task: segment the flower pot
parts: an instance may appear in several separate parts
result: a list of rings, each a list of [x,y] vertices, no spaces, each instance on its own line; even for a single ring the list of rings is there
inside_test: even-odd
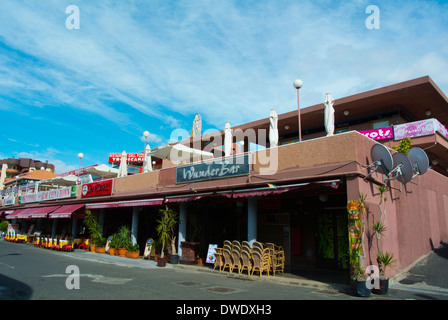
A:
[[[385,295],[388,293],[389,283],[389,278],[385,278],[387,279],[379,279],[379,288],[377,289],[373,288],[372,291],[374,294]]]
[[[139,252],[132,252],[128,251],[127,253],[126,251],[126,257],[134,259],[138,259],[139,256]]]
[[[158,257],[157,260],[157,266],[161,267],[165,267],[166,265],[167,258],[165,257],[161,258],[163,257]]]
[[[113,256],[114,254],[115,256],[115,248],[110,248],[109,250],[109,254]]]
[[[119,248],[118,251],[118,255],[121,257],[126,257],[126,255],[127,249],[125,248]]]
[[[354,280],[353,283],[353,287],[356,294],[357,295],[361,297],[370,297],[371,293],[371,289],[367,288],[366,281],[362,281]]]
[[[89,245],[89,248],[90,252],[95,252],[95,245]]]
[[[105,247],[95,247],[95,252],[98,253],[105,253]]]
[[[178,264],[180,259],[179,255],[175,254],[174,255],[170,255],[169,263],[170,262],[172,264]]]

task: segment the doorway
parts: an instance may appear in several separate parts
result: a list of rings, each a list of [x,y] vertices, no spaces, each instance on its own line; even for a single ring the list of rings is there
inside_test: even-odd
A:
[[[325,268],[342,270],[346,270],[349,266],[347,252],[349,244],[348,241],[348,224],[346,211],[336,210],[327,210],[317,214],[316,237],[316,263],[318,267]]]

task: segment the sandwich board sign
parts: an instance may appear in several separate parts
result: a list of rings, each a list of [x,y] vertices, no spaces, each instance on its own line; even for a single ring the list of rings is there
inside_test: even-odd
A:
[[[154,241],[151,237],[150,239],[148,239],[145,245],[144,255],[144,259],[149,259]]]

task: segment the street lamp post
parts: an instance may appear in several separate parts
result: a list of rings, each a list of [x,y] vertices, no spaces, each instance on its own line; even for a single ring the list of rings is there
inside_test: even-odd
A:
[[[145,149],[143,150],[146,150],[147,140],[148,136],[149,138],[150,133],[147,131],[145,131],[144,130],[143,135],[145,139]]]
[[[84,156],[84,154],[83,153],[79,153],[78,155],[79,161],[79,166],[77,174],[78,178],[77,180],[77,184],[79,184],[80,168],[81,164],[81,160]]]
[[[294,87],[297,89],[297,93],[298,111],[298,126],[299,138],[299,142],[303,141],[302,140],[301,133],[301,117],[300,106],[299,91],[302,86],[303,86],[303,82],[299,79],[296,79],[293,83]]]

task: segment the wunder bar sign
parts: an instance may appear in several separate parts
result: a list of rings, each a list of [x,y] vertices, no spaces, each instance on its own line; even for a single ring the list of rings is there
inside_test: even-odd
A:
[[[218,179],[227,178],[245,175],[248,175],[250,171],[249,155],[243,155],[225,159],[212,161],[196,164],[179,167],[176,170],[176,184]]]

